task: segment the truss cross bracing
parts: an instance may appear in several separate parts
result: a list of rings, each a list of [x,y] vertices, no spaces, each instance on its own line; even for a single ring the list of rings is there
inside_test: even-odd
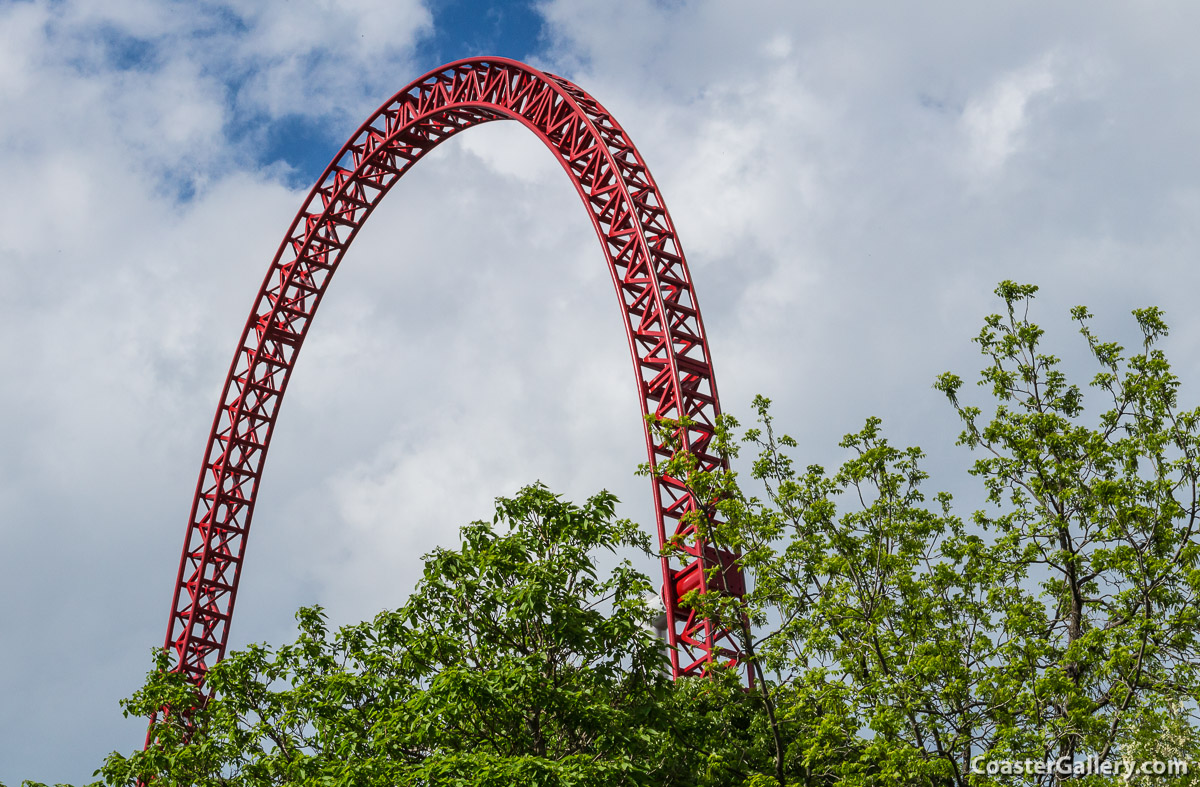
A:
[[[596,100],[568,81],[508,59],[481,58],[455,62],[428,73],[395,95],[363,124],[330,164],[303,204],[269,268],[244,329],[216,413],[188,524],[165,645],[176,653],[177,667],[200,685],[208,668],[225,653],[255,503],[271,438],[288,381],[316,311],[343,256],[374,208],[400,178],[431,149],[466,128],[490,121],[514,119],[532,131],[552,151],[576,187],[594,225],[617,295],[632,357],[642,413],[690,423],[676,434],[707,470],[723,467],[722,459],[709,451],[719,406],[710,354],[690,275],[672,222],[647,165],[622,128]],[[688,589],[707,591],[713,578],[735,593],[743,583],[731,556],[705,544],[682,518],[699,505],[680,479],[658,474],[652,482],[658,543],[681,535],[686,564],[663,558],[662,567],[672,670],[676,677],[702,675],[714,661],[739,661],[734,633],[679,606],[678,600]],[[658,467],[673,451],[646,425],[649,463]],[[704,571],[720,563],[728,568],[716,573]]]

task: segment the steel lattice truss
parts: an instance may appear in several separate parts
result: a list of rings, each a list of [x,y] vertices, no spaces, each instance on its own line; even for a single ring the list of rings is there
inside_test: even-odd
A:
[[[189,520],[165,645],[175,650],[178,668],[199,685],[209,666],[224,655],[255,502],[272,433],[293,366],[328,284],[358,231],[388,190],[429,150],[468,127],[495,120],[515,119],[535,133],[556,155],[578,190],[596,229],[620,301],[644,414],[692,422],[677,433],[707,470],[722,467],[722,460],[708,451],[719,406],[710,355],[690,276],[670,218],[644,161],[623,130],[599,103],[572,83],[509,59],[489,58],[454,62],[427,74],[398,93],[359,128],[308,195],[270,267],[243,332],[214,421]],[[702,675],[713,661],[736,661],[740,654],[730,631],[679,607],[677,600],[691,588],[706,592],[714,582],[738,594],[744,585],[730,555],[703,543],[681,517],[699,505],[678,478],[655,476],[653,493],[660,546],[671,536],[682,536],[689,562],[678,567],[665,557],[662,566],[672,667],[675,676]],[[649,461],[656,466],[673,453],[646,425]]]

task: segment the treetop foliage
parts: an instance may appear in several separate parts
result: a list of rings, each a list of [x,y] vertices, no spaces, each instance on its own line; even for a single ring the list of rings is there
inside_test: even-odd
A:
[[[1029,313],[1038,288],[1006,281],[995,290],[1001,304],[975,339],[985,363],[972,393],[957,374],[941,374],[934,383],[963,424],[959,444],[975,456],[971,471],[986,493],[986,509],[962,513],[948,494],[930,492],[921,449],[891,445],[876,417],[842,440],[848,457],[836,470],[797,461],[798,443],[777,427],[767,398],[756,397],[752,428],[722,415],[714,443],[735,469],[706,473],[686,450],[651,471],[681,477],[708,506],[689,515],[708,542],[736,556],[749,582],[744,596],[690,594],[681,601],[737,630],[754,689],[734,670],[717,669],[709,679],[670,681],[645,598],[654,585],[627,560],[602,575],[596,555],[626,546],[654,555],[643,530],[614,516],[615,498],[605,491],[576,506],[537,484],[497,501],[495,520],[464,527],[461,546],[429,554],[422,579],[404,607],[331,631],[320,608],[301,609],[297,641],[275,648],[257,644],[230,654],[210,671],[203,698],[160,657],[145,686],[124,704],[126,714],[149,716],[164,707],[195,710],[160,715],[148,751],[110,755],[96,784],[229,785],[845,785],[849,787],[1198,784],[1199,762],[1186,777],[1124,772],[1123,767],[1151,760],[1199,760],[1198,709],[1200,410],[1180,407],[1178,381],[1159,345],[1169,330],[1158,308],[1133,311],[1140,337],[1133,351],[1095,336],[1086,307],[1071,310],[1095,372],[1086,383],[1070,380]],[[1048,773],[1024,764],[1055,763]]]

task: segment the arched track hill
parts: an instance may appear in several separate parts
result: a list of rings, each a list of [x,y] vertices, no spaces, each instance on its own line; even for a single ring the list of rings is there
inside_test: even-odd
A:
[[[378,203],[401,177],[431,149],[464,129],[490,121],[515,120],[529,129],[553,152],[575,186],[595,228],[614,283],[632,357],[642,413],[691,422],[677,433],[707,470],[722,466],[709,449],[719,405],[710,354],[690,275],[670,217],[644,161],[621,127],[595,99],[568,81],[509,59],[482,58],[454,62],[432,71],[397,93],[360,127],[308,195],[269,268],[243,332],[215,416],[188,523],[165,643],[177,656],[178,669],[199,685],[209,666],[224,655],[256,499],[273,430],[288,381],[318,306],[345,252]],[[675,676],[702,675],[713,661],[738,660],[739,652],[731,632],[679,606],[678,599],[691,588],[706,591],[715,583],[736,594],[744,585],[730,555],[703,543],[681,517],[699,504],[678,479],[661,475],[652,481],[659,544],[676,535],[686,544],[686,564],[662,562],[672,668]],[[647,425],[646,438],[649,461],[656,466],[672,452]]]

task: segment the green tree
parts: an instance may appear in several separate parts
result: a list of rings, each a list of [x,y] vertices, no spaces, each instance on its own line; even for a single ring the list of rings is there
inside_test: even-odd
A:
[[[658,643],[645,625],[651,613],[644,600],[649,581],[624,562],[606,577],[597,576],[595,549],[648,548],[642,530],[613,516],[614,496],[604,492],[577,507],[537,485],[498,501],[495,523],[476,522],[463,530],[461,550],[438,550],[426,559],[423,579],[404,607],[331,633],[319,608],[300,610],[301,634],[295,643],[274,650],[258,645],[230,654],[207,674],[207,703],[176,675],[160,668],[126,706],[127,713],[147,715],[163,705],[200,708],[186,717],[173,713],[154,727],[155,745],[128,758],[114,754],[101,771],[107,784],[132,784],[140,777],[165,786],[201,784],[256,785],[298,784],[597,785],[693,783],[689,763],[673,758],[664,700],[669,688]]]
[[[692,597],[685,600],[743,633],[743,649],[756,675],[774,746],[774,783],[803,783],[818,773],[846,784],[1049,784],[1077,778],[1077,773],[978,774],[972,766],[1002,760],[1116,762],[1145,740],[1144,723],[1169,718],[1193,731],[1197,697],[1197,533],[1200,413],[1177,405],[1178,381],[1156,342],[1168,332],[1158,309],[1135,310],[1143,347],[1127,357],[1119,344],[1097,340],[1082,306],[1072,312],[1098,370],[1091,382],[1102,403],[1090,422],[1085,416],[1083,392],[1040,347],[1043,333],[1027,316],[1036,288],[1004,281],[997,290],[1005,313],[990,316],[976,341],[988,362],[979,379],[995,400],[993,416],[960,402],[961,378],[945,373],[936,383],[966,425],[959,443],[984,454],[970,471],[983,482],[990,506],[963,524],[946,493],[926,499],[920,449],[891,447],[873,418],[841,444],[852,456],[832,475],[816,465],[798,469],[790,455],[796,441],[776,432],[766,398],[755,399],[759,425],[739,435],[737,420],[724,416],[717,426],[716,447],[732,460],[746,443],[758,451],[749,474],[762,485],[762,497],[750,495],[734,471],[705,472],[683,451],[664,470],[685,477],[695,494],[713,505],[691,515],[704,537],[735,554],[752,581],[745,598]]]
[[[1141,349],[1128,355],[1115,342],[1101,342],[1089,327],[1090,312],[1082,306],[1071,311],[1098,369],[1090,383],[1102,403],[1091,423],[1084,418],[1083,393],[1059,368],[1059,359],[1039,349],[1043,333],[1025,314],[1037,288],[1004,281],[997,290],[1007,313],[989,317],[977,341],[990,363],[979,382],[989,387],[998,405],[990,422],[980,423],[980,409],[959,403],[960,380],[945,374],[938,383],[965,422],[961,443],[985,452],[972,471],[984,482],[993,511],[976,513],[976,523],[996,535],[990,553],[1003,578],[1006,645],[992,683],[1013,713],[996,716],[1003,732],[996,745],[1013,750],[1071,759],[1087,754],[1102,760],[1112,757],[1132,726],[1170,708],[1194,718],[1197,684],[1200,574],[1197,570],[1200,461],[1200,409],[1181,409],[1177,399],[1179,382],[1157,342],[1168,333],[1160,311],[1152,307],[1132,312],[1142,333]]]
[[[537,485],[497,501],[496,519],[464,528],[461,548],[429,555],[422,581],[403,608],[330,632],[319,608],[299,611],[300,638],[275,650],[261,645],[232,653],[208,673],[206,701],[161,658],[146,685],[126,705],[126,712],[146,716],[162,707],[196,709],[159,720],[149,751],[111,756],[99,773],[107,784],[220,785],[620,785],[924,787],[1028,784],[1149,785],[1169,783],[1155,774],[1087,775],[1074,772],[988,772],[988,763],[1128,763],[1145,759],[1192,759],[1200,752],[1199,673],[1200,410],[1180,409],[1177,380],[1158,344],[1168,329],[1156,308],[1133,311],[1142,339],[1136,353],[1096,338],[1082,306],[1072,312],[1097,372],[1085,387],[1070,382],[1027,313],[1037,288],[1004,281],[996,291],[1003,305],[975,339],[987,363],[978,382],[991,397],[990,414],[966,401],[961,377],[944,373],[935,383],[964,425],[959,442],[978,456],[970,472],[983,483],[987,506],[963,518],[947,493],[927,494],[921,449],[892,446],[874,417],[840,443],[848,457],[835,471],[795,462],[796,441],[777,430],[765,397],[754,400],[758,424],[745,430],[729,415],[718,420],[714,445],[736,467],[742,448],[755,452],[746,471],[757,493],[733,471],[705,472],[685,449],[655,471],[682,477],[705,506],[689,514],[701,535],[736,560],[749,580],[744,596],[689,594],[680,601],[738,631],[745,659],[736,669],[715,668],[707,679],[668,680],[658,642],[649,634],[648,579],[626,563],[600,577],[594,554],[628,545],[650,553],[642,530],[614,516],[614,498],[605,492],[576,507]],[[665,437],[680,425],[661,423]]]
[[[881,437],[877,418],[841,443],[855,454],[832,476],[814,464],[800,473],[785,450],[796,446],[791,437],[776,434],[766,398],[754,401],[762,427],[748,430],[740,438],[760,450],[750,474],[763,483],[764,497],[749,496],[733,471],[703,473],[687,455],[677,455],[672,471],[683,474],[700,499],[713,500],[712,508],[692,514],[699,529],[711,541],[733,552],[753,582],[743,598],[691,595],[683,601],[742,630],[742,647],[751,663],[773,749],[772,783],[784,785],[820,783],[887,785],[952,784],[963,775],[964,736],[979,711],[970,700],[970,687],[980,680],[976,671],[990,646],[986,607],[979,588],[987,584],[990,569],[979,536],[970,536],[948,510],[950,498],[941,494],[934,509],[925,507],[918,449],[897,450]],[[718,426],[717,447],[732,459],[738,454],[737,421],[724,416]],[[848,496],[856,504],[839,516],[839,500]]]

